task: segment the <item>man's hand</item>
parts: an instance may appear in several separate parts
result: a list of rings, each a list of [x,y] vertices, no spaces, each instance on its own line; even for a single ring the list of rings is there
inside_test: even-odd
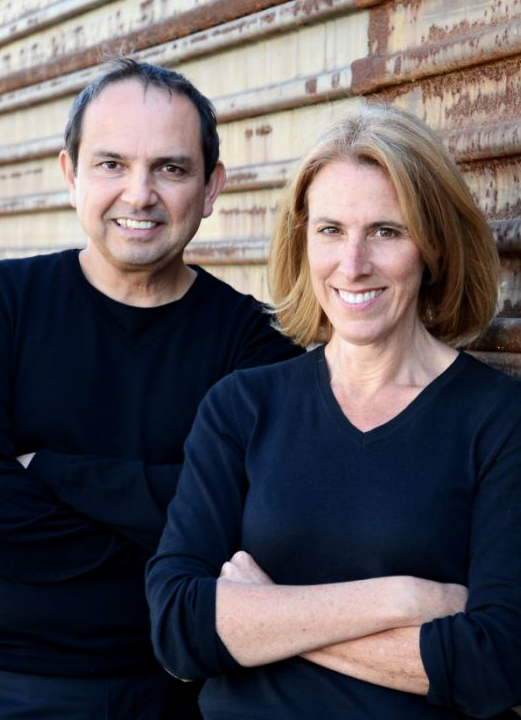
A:
[[[219,578],[234,582],[267,585],[272,585],[274,584],[270,577],[265,573],[255,561],[252,556],[244,551],[239,551],[233,555],[231,559],[223,564]]]
[[[19,456],[15,459],[20,463],[26,470],[34,457],[35,453],[33,452],[34,453],[29,453],[23,454]]]

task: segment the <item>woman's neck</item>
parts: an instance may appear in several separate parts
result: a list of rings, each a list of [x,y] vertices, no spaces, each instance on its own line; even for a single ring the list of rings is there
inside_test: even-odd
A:
[[[434,338],[418,320],[407,337],[387,338],[380,342],[368,345],[354,345],[334,333],[325,350],[326,357],[331,377],[337,376],[343,380],[345,384],[353,384],[358,390],[372,392],[377,391],[389,384],[422,387],[430,383],[450,365],[457,355],[455,350]]]
[[[439,341],[429,334],[419,322],[418,326],[408,339],[401,337],[399,342],[388,341],[364,346],[354,345],[334,334],[325,351],[332,391],[343,412],[354,425],[364,432],[390,420],[404,410],[424,388],[449,367],[457,355],[457,351]]]

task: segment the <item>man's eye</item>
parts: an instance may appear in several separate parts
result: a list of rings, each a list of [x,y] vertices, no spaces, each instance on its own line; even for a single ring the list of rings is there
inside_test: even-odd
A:
[[[99,165],[103,168],[109,170],[115,170],[119,168],[119,163],[116,161],[104,161]]]
[[[165,172],[169,174],[180,175],[184,174],[184,169],[176,165],[171,164],[167,164],[162,167],[162,168]]]

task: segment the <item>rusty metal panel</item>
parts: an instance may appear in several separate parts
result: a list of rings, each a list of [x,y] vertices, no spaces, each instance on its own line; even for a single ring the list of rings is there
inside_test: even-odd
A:
[[[299,158],[321,128],[357,101],[357,94],[376,96],[412,111],[437,130],[462,167],[469,186],[490,220],[501,254],[501,295],[497,320],[475,346],[475,353],[508,371],[520,374],[521,262],[521,66],[521,0],[319,0],[114,0],[102,3],[95,0],[0,0],[0,224],[3,254],[13,255],[84,243],[83,236],[64,189],[56,159],[67,111],[74,94],[99,73],[100,52],[132,47],[138,57],[183,71],[213,100],[219,115],[223,157],[230,169],[226,189],[185,254],[191,262],[200,262],[237,286],[267,299],[265,268],[267,247],[283,186]]]
[[[60,0],[56,2],[50,0],[46,2],[32,3],[29,8],[21,3],[16,5],[16,12],[11,15],[5,12],[0,15],[0,44],[12,42],[56,23],[105,4],[104,0]],[[14,3],[7,4],[14,9]]]
[[[156,45],[150,40],[150,48],[135,55],[150,62],[176,66],[195,57],[206,57],[239,46],[301,26],[315,24],[324,19],[337,16],[342,12],[353,14],[361,0],[291,0],[274,9],[263,11],[222,24],[217,27],[185,36],[182,31],[183,23],[176,17],[174,41]],[[89,57],[80,62],[82,55],[78,50],[73,56],[65,55],[68,65],[63,65],[63,59],[52,62],[50,66],[38,65],[25,74],[15,73],[0,80],[0,112],[48,100],[66,94],[76,92],[99,73],[98,63],[109,48],[104,48],[104,53],[89,51]],[[234,0],[217,0],[211,5],[214,10],[216,5],[227,3],[231,9],[240,7],[246,13],[246,6],[251,3],[262,4],[260,0],[247,0],[239,4]],[[131,42],[130,47],[135,51],[145,40],[145,33],[140,32],[138,42]],[[127,46],[121,43],[110,52],[119,52]],[[291,58],[291,53],[285,50],[282,58]],[[365,38],[365,32],[360,33],[359,24],[357,37]],[[168,23],[163,22],[161,26],[163,34]],[[344,46],[346,40],[342,39],[336,46]],[[277,4],[266,0],[262,0],[266,4]],[[82,69],[74,73],[78,64]],[[207,63],[204,68],[207,75],[208,68]],[[259,66],[259,55],[255,64]],[[235,14],[241,13],[236,9]]]

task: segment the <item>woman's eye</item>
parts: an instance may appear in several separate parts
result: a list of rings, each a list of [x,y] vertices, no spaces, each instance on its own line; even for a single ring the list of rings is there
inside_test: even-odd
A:
[[[318,232],[324,234],[328,235],[331,234],[335,234],[339,232],[338,228],[334,226],[323,226],[325,227],[318,228]]]
[[[374,232],[378,237],[387,238],[394,238],[399,236],[400,232],[396,228],[386,227],[380,227]]]

